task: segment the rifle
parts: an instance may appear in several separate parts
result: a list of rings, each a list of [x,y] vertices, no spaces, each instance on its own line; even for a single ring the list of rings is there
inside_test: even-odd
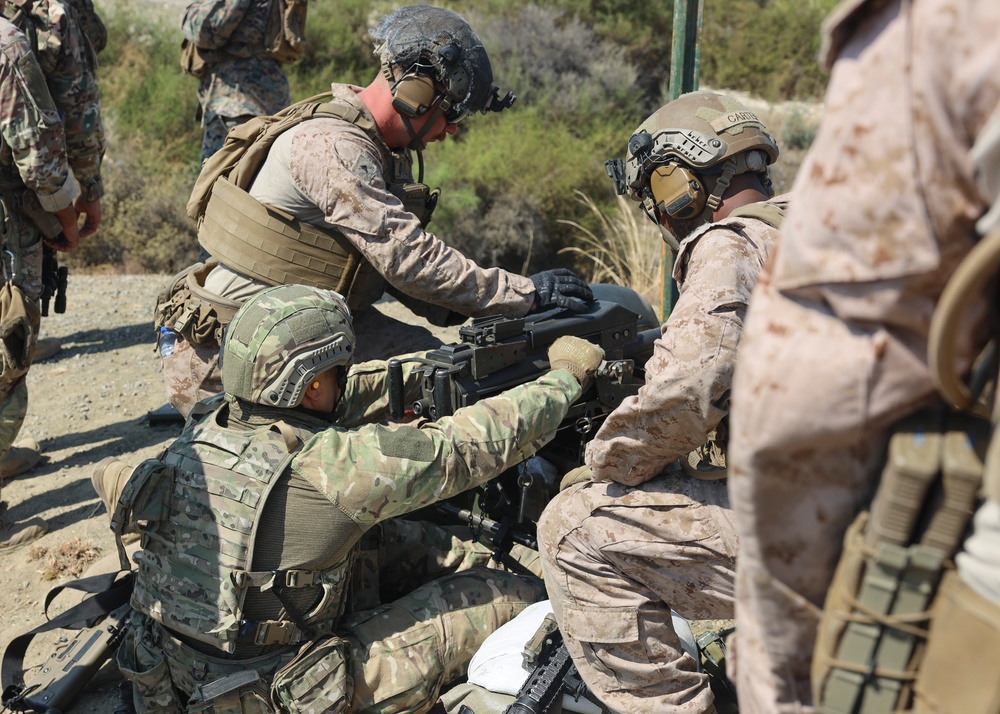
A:
[[[41,305],[41,316],[48,316],[50,300],[54,297],[55,301],[54,310],[58,315],[66,312],[66,292],[68,281],[68,266],[59,266],[56,251],[47,244],[43,244],[43,250],[42,271],[41,275],[42,289],[40,297]]]
[[[421,357],[388,360],[389,410],[394,420],[414,416],[434,420],[493,395],[531,381],[550,370],[546,349],[562,335],[575,335],[603,347],[606,356],[591,387],[570,409],[551,442],[538,453],[561,474],[583,463],[585,446],[602,422],[626,397],[636,394],[644,382],[643,366],[653,352],[653,342],[661,335],[658,327],[639,331],[637,313],[615,302],[594,300],[581,314],[560,308],[524,318],[487,317],[475,319],[471,325],[460,328],[460,342],[438,348]],[[546,480],[527,463],[522,463],[478,489],[436,506],[436,510],[473,526],[487,526],[495,559],[505,562],[512,542],[534,543],[536,521],[552,494]],[[409,405],[404,404],[402,366],[406,362],[417,362],[421,382],[420,397]],[[478,505],[474,508],[471,499],[478,498]]]
[[[604,707],[594,700],[582,681],[570,657],[553,614],[548,614],[535,636],[525,645],[523,654],[526,664],[534,666],[531,673],[520,689],[514,702],[505,710],[504,714],[544,714],[550,710],[559,695],[565,692],[578,701],[583,695],[603,712]]]
[[[11,684],[3,691],[2,700],[3,705],[17,711],[34,711],[49,714],[60,714],[70,706],[78,694],[116,649],[124,637],[129,625],[130,606],[125,605],[110,613],[98,626],[80,628],[71,639],[62,637],[47,661],[41,665],[31,680],[26,678],[24,684]]]

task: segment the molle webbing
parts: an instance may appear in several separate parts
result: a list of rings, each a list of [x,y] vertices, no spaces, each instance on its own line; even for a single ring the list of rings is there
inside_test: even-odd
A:
[[[289,214],[263,204],[224,178],[215,181],[199,233],[199,241],[208,252],[239,273],[272,285],[299,284],[333,290],[345,296],[352,311],[364,310],[382,295],[386,281],[365,258],[342,236],[332,230],[324,231]]]

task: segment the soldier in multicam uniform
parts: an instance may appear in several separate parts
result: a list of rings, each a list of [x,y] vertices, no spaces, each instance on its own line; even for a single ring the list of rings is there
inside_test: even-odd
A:
[[[217,179],[199,229],[199,242],[220,262],[191,293],[181,288],[170,297],[169,316],[158,323],[184,333],[163,367],[168,400],[185,416],[196,402],[219,391],[217,334],[225,312],[231,313],[247,297],[275,282],[296,282],[341,289],[352,308],[363,358],[386,358],[400,352],[431,348],[441,344],[425,329],[388,318],[372,306],[387,288],[413,309],[437,310],[437,322],[491,314],[519,317],[535,309],[581,305],[592,296],[588,286],[566,270],[546,271],[529,278],[497,268],[482,268],[423,228],[437,195],[429,196],[426,186],[413,182],[410,152],[458,132],[457,124],[472,113],[503,110],[513,98],[498,99],[489,58],[479,39],[462,17],[448,10],[423,6],[401,8],[383,19],[373,32],[383,70],[367,87],[333,84],[331,102],[322,106],[338,114],[316,115],[277,136],[247,192]],[[271,208],[296,217],[311,234],[305,237],[278,232]],[[179,327],[194,314],[212,312],[212,324],[189,329]],[[295,279],[274,279],[301,269],[309,274]],[[192,330],[209,335],[191,342]],[[327,266],[325,270],[310,270],[311,265]]]
[[[201,50],[207,64],[199,78],[198,96],[199,102],[198,118],[204,129],[201,156],[202,163],[221,147],[229,129],[255,116],[274,114],[291,103],[289,83],[280,63],[265,51],[265,30],[274,0],[196,0],[187,5],[182,22],[183,38]]]
[[[550,348],[552,370],[538,379],[430,423],[383,426],[373,422],[387,417],[386,362],[365,362],[350,369],[355,338],[347,305],[337,293],[299,285],[282,285],[257,293],[241,307],[226,330],[223,352],[224,397],[204,402],[162,458],[141,463],[123,489],[113,483],[104,491],[118,533],[135,526],[143,536],[134,593],[132,627],[117,656],[122,671],[134,684],[136,711],[342,711],[425,712],[433,705],[442,686],[462,675],[475,649],[489,633],[545,594],[540,579],[486,567],[490,549],[470,541],[468,528],[397,519],[482,483],[529,456],[548,441],[601,362],[603,351],[583,339],[563,337]],[[421,379],[406,368],[403,385],[408,399],[418,397]]]
[[[630,138],[626,162],[609,162],[620,191],[639,201],[677,251],[673,274],[681,293],[646,366],[646,384],[610,415],[586,450],[586,463],[594,479],[568,486],[549,503],[538,525],[546,587],[569,652],[587,686],[614,712],[715,712],[706,674],[682,649],[671,620],[671,607],[687,619],[732,618],[736,541],[725,483],[725,434],[733,369],[751,290],[778,235],[785,197],[773,198],[766,168],[778,157],[778,147],[758,118],[734,99],[707,91],[684,95],[653,113]]]
[[[5,454],[14,442],[27,410],[27,389],[25,378],[31,362],[40,316],[37,300],[41,292],[42,234],[21,208],[26,200],[36,200],[42,210],[55,215],[65,240],[62,251],[74,247],[79,239],[75,202],[81,190],[67,162],[66,142],[61,119],[46,86],[41,70],[25,35],[4,17],[0,16],[0,237],[2,241],[2,265],[5,284],[0,299],[0,423],[0,450]],[[13,525],[5,520],[0,523],[0,550],[29,542],[45,532],[45,523],[38,518],[28,523]]]
[[[69,160],[83,191],[85,200],[77,207],[89,217],[82,235],[94,233],[101,220],[100,197],[104,194],[99,166],[104,153],[104,129],[101,122],[97,80],[97,54],[103,50],[108,40],[108,33],[91,0],[7,0],[4,14],[26,34],[45,76],[49,91],[63,117],[69,149]],[[38,462],[38,444],[27,440],[11,449],[0,465],[0,473],[23,472]],[[56,337],[39,337],[33,361],[37,362],[52,356],[62,347]]]
[[[95,50],[82,30],[77,14],[57,0],[8,0],[1,3],[3,15],[24,33],[43,73],[48,90],[63,123],[67,159],[80,190],[75,209],[86,217],[84,225],[73,237],[85,237],[95,232],[101,222],[101,198],[103,191],[101,167],[105,146],[97,79],[97,62]],[[30,191],[26,194],[27,202],[18,199],[25,189],[9,161],[2,182],[4,195],[15,194],[8,202],[9,211],[19,204],[21,213],[28,211],[38,219],[37,226],[30,220],[21,221],[17,229],[25,233],[14,241],[22,246],[37,245],[39,262],[42,257],[42,234],[54,250],[67,249],[75,246],[75,241],[58,247],[60,223],[43,214],[48,205],[37,206]],[[0,433],[0,446],[7,451],[0,463],[0,475],[11,476],[26,472],[36,464],[40,457],[39,445],[34,440],[26,439],[13,446],[6,438],[16,435],[16,427],[12,434]],[[20,425],[27,408],[26,393],[18,386],[14,400],[22,416],[8,423]]]
[[[980,235],[997,226],[1000,131],[1000,5],[973,0],[853,1],[842,5],[827,24],[827,61],[834,58],[821,129],[799,173],[779,248],[755,291],[733,392],[730,486],[741,550],[737,572],[736,639],[732,657],[743,714],[813,712],[810,670],[818,620],[848,526],[870,498],[884,458],[888,427],[931,400],[934,390],[927,361],[929,323],[943,288]],[[975,589],[995,612],[1000,600],[996,544],[1000,511],[995,504],[978,515],[977,527],[992,545],[977,552],[984,563]],[[998,701],[996,659],[974,633],[958,646],[979,661],[951,679],[959,691],[976,677],[993,688],[974,711],[986,711]],[[985,341],[986,300],[981,298],[958,330],[960,366],[967,368]],[[995,613],[971,632],[999,628]],[[976,558],[958,556],[967,567]]]

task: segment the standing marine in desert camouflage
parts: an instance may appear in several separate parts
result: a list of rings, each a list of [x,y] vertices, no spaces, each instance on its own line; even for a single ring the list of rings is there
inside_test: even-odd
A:
[[[1000,127],[1000,35],[1000,5],[976,0],[854,0],[842,3],[826,26],[826,63],[832,67],[821,128],[796,178],[794,196],[775,256],[755,290],[733,391],[730,485],[741,549],[737,575],[735,674],[743,714],[801,714],[821,710],[815,691],[813,652],[821,613],[850,524],[869,503],[884,464],[890,426],[935,401],[928,351],[930,321],[946,284],[981,236],[998,226]],[[942,604],[945,628],[955,632],[952,651],[939,653],[932,684],[951,692],[935,701],[919,679],[915,711],[984,712],[996,707],[1000,643],[999,490],[996,481],[986,487],[991,500],[979,511],[976,536],[959,561],[958,597]],[[996,305],[995,293],[975,295],[974,306],[957,326],[956,365],[961,372],[970,366],[988,337],[987,305]],[[878,682],[883,673],[908,668],[881,664],[874,655],[844,677]],[[896,593],[891,577],[881,577],[880,591]],[[867,641],[890,640],[875,628]],[[914,678],[909,671],[896,678],[897,686]],[[905,620],[926,628],[926,618]],[[876,711],[897,711],[892,703]]]

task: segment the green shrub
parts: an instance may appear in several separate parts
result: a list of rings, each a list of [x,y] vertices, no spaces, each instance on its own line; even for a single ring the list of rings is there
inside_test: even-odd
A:
[[[431,229],[481,263],[529,272],[581,256],[561,249],[581,245],[581,231],[600,232],[600,212],[617,211],[613,190],[603,168],[604,159],[622,156],[629,133],[662,102],[670,65],[671,9],[662,3],[596,0],[470,0],[444,3],[467,17],[492,55],[496,84],[520,95],[517,104],[503,115],[478,116],[463,124],[458,137],[431,147],[426,153],[426,182],[445,192]],[[104,221],[100,232],[70,258],[78,266],[95,266],[104,262],[159,272],[181,268],[195,252],[194,227],[184,213],[187,196],[197,174],[201,129],[195,118],[197,81],[179,70],[179,11],[156,12],[125,0],[108,0],[100,6],[109,30],[109,44],[101,58],[100,80],[109,147],[105,167]],[[752,91],[771,98],[819,95],[826,78],[815,64],[819,20],[835,0],[711,0],[705,3],[701,79],[707,85]],[[327,90],[332,81],[366,85],[379,71],[367,30],[382,15],[398,6],[389,0],[345,0],[335,3],[310,2],[307,53],[287,70],[296,100]],[[782,139],[789,146],[809,141],[808,124],[789,121]],[[575,199],[578,191],[592,198],[592,208]]]

